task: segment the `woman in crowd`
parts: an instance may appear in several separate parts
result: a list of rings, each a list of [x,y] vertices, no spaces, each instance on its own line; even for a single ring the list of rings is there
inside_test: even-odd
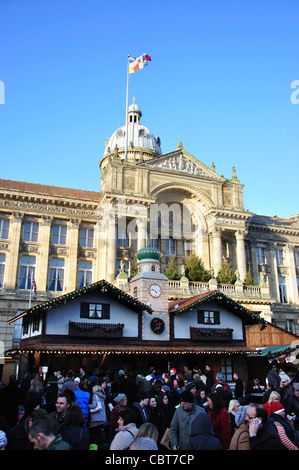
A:
[[[214,432],[215,437],[218,438],[221,443],[224,450],[228,449],[230,444],[231,437],[230,426],[230,421],[229,414],[221,397],[217,392],[213,392],[209,394],[207,401],[208,405],[208,412]]]
[[[130,445],[138,431],[137,426],[136,428],[137,417],[133,410],[128,408],[119,412],[118,425],[115,436],[112,441],[110,446],[110,450],[125,450],[129,449]]]

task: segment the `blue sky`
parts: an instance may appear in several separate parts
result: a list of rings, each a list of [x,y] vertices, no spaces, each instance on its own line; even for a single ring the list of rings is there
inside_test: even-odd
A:
[[[105,139],[125,123],[127,55],[137,56],[148,52],[153,61],[144,69],[130,75],[130,103],[134,95],[143,113],[142,123],[160,138],[163,153],[172,152],[181,140],[186,151],[208,166],[213,162],[219,174],[231,179],[233,165],[236,169],[237,176],[244,185],[244,208],[259,214],[286,218],[299,212],[298,194],[299,105],[291,102],[291,83],[299,78],[299,4],[297,0],[205,0],[168,1],[102,0],[0,0],[0,81],[5,85],[5,103],[0,105],[0,134],[1,178],[96,191],[100,190],[99,162],[104,152]]]

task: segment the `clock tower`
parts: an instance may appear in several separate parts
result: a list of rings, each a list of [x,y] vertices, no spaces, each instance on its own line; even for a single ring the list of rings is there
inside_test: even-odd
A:
[[[160,272],[160,260],[162,253],[157,249],[148,246],[139,250],[136,255],[137,259],[138,274],[131,279],[130,284],[130,290],[133,296],[142,302],[152,307],[153,313],[144,312],[142,320],[142,340],[158,341],[162,340],[166,341],[169,340],[169,325],[168,302],[168,278]]]

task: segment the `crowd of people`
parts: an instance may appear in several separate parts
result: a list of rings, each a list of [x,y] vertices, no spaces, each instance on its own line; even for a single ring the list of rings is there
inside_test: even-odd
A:
[[[267,374],[264,385],[256,376],[245,385],[236,372],[233,382],[228,383],[222,373],[215,374],[208,364],[202,372],[197,366],[190,370],[187,365],[180,373],[173,368],[161,374],[152,367],[145,373],[119,370],[113,379],[99,370],[87,371],[83,366],[75,373],[71,370],[64,373],[58,370],[52,373],[43,381],[40,376],[27,372],[20,384],[13,375],[7,384],[0,389],[0,450],[149,450],[163,451],[178,450],[299,450],[299,376],[291,377],[273,365]]]

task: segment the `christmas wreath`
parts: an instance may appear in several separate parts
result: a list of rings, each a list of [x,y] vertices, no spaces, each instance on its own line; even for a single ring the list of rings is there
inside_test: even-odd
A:
[[[157,317],[152,319],[150,325],[152,330],[155,334],[159,334],[163,333],[163,332],[165,328],[165,324],[163,320]]]

